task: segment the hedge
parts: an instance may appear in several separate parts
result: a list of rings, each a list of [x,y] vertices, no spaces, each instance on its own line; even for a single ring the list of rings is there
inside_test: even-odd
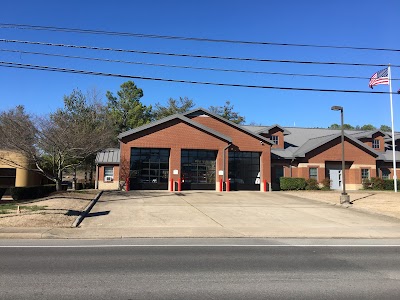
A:
[[[306,180],[303,178],[297,178],[285,177],[281,177],[280,180],[280,189],[283,190],[304,190],[306,187]]]
[[[364,189],[375,190],[394,190],[394,180],[392,179],[386,179],[386,180],[376,177],[372,177],[374,178],[368,179],[363,181],[363,187]],[[397,186],[400,187],[400,180],[397,180]]]
[[[10,189],[10,192],[13,199],[16,200],[34,199],[43,197],[48,195],[51,193],[56,191],[56,189],[55,185],[43,185],[43,186],[21,187],[15,187]]]

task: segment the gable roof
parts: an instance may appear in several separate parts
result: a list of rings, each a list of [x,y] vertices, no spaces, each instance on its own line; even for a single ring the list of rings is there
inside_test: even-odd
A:
[[[333,134],[328,136],[324,136],[310,139],[300,147],[297,150],[294,154],[295,157],[305,157],[306,154],[315,149],[339,137],[341,137],[341,133],[339,134]],[[346,140],[346,138],[351,141],[352,141],[366,151],[371,153],[372,154],[376,157],[380,156],[379,155],[375,150],[357,139],[353,138],[351,135],[345,134],[344,133],[345,138]]]
[[[183,115],[188,117],[190,116],[194,116],[207,115],[219,120],[222,122],[227,124],[251,136],[259,140],[271,145],[275,144],[269,139],[260,135],[257,133],[248,129],[244,126],[239,125],[218,115],[211,112],[203,108],[198,108],[193,110],[192,110],[185,113]]]
[[[104,150],[97,153],[95,161],[96,164],[119,164],[120,160],[120,150],[117,148],[107,148],[109,149],[104,149]]]
[[[264,133],[269,133],[270,130],[274,128],[278,128],[282,131],[284,135],[288,135],[292,133],[291,132],[283,127],[277,124],[275,124],[270,126],[264,127],[255,131],[255,132],[259,134]]]
[[[357,139],[364,138],[372,138],[374,134],[378,133],[382,133],[383,137],[386,138],[387,136],[388,135],[384,132],[380,130],[374,130],[370,131],[366,131],[354,133],[350,134],[354,137],[359,138]]]
[[[178,119],[197,128],[217,137],[228,142],[232,142],[231,138],[216,131],[210,128],[192,120],[180,114],[174,114],[159,120],[149,123],[133,129],[123,132],[118,135],[118,139],[120,140],[135,133],[137,133],[157,126],[168,122],[173,120]]]

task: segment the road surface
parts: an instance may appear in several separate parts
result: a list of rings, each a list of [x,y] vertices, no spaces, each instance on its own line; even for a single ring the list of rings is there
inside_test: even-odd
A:
[[[169,299],[400,299],[400,240],[316,240],[238,239],[133,239],[96,241],[62,240],[0,240],[0,299]]]

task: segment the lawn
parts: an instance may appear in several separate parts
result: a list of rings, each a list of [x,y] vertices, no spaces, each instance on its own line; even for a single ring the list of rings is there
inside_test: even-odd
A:
[[[14,203],[6,203],[4,204],[0,204],[0,214],[5,214],[16,213],[18,208],[18,205]],[[30,206],[26,205],[19,205],[20,212],[21,211],[36,211],[45,210],[47,206],[42,206],[34,205]]]

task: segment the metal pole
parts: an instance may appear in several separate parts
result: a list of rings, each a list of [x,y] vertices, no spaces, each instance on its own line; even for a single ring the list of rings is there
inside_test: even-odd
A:
[[[348,195],[346,194],[345,181],[345,163],[344,146],[344,122],[343,109],[341,109],[341,135],[342,153],[342,180],[343,186],[342,195]]]
[[[394,127],[393,107],[392,96],[391,76],[391,70],[390,65],[389,63],[388,70],[390,97],[391,115],[392,135],[392,145],[393,165],[393,171],[394,187],[394,191],[397,192],[397,176],[396,163],[395,146]]]

